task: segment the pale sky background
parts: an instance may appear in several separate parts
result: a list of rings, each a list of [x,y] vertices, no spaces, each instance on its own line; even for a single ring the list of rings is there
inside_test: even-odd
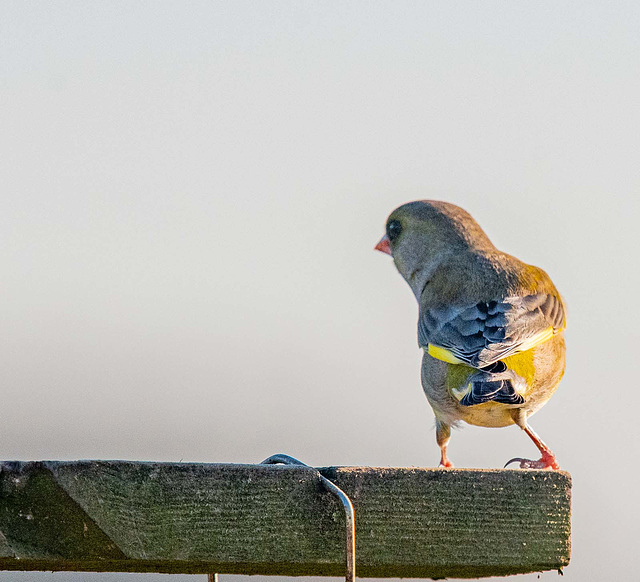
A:
[[[499,248],[546,269],[569,306],[568,371],[556,395],[531,421],[574,478],[573,557],[563,580],[635,580],[639,528],[637,421],[638,275],[640,166],[640,3],[628,1],[444,2],[124,2],[0,2],[0,245],[1,459],[115,459],[252,463],[282,451],[313,465],[435,466],[438,460],[432,413],[420,389],[415,300],[389,258],[372,250],[392,209],[412,199],[431,198],[457,202],[476,218]],[[453,434],[449,455],[460,467],[500,467],[512,456],[535,456],[536,449],[519,429],[466,428]],[[108,574],[1,574],[0,581],[191,582],[205,577]]]

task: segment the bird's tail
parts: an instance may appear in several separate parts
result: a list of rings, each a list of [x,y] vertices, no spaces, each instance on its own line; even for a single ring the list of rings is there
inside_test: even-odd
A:
[[[526,387],[525,380],[511,370],[509,370],[503,362],[500,361],[479,370],[468,379],[468,388],[466,393],[459,403],[464,406],[471,406],[491,401],[511,405],[518,405],[523,404],[525,400],[521,393]]]

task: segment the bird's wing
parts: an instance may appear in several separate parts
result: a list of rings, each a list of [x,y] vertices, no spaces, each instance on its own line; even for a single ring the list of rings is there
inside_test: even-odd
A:
[[[552,294],[541,293],[518,297],[510,297],[500,301],[481,302],[476,304],[456,305],[438,308],[421,309],[418,327],[419,344],[434,357],[452,363],[465,364],[478,368],[483,368],[515,353],[528,350],[545,341],[565,327],[565,315],[562,299]]]

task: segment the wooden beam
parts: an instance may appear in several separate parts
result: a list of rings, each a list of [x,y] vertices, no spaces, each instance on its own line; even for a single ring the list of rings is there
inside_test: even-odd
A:
[[[302,467],[222,464],[182,464],[109,461],[49,462],[5,462],[0,465],[0,570],[104,571],[308,575],[343,575],[345,562],[344,513],[339,501],[321,488],[315,469]],[[568,564],[570,552],[570,476],[563,472],[528,470],[460,470],[404,468],[332,467],[320,470],[350,496],[355,508],[358,577],[476,577],[558,569]]]

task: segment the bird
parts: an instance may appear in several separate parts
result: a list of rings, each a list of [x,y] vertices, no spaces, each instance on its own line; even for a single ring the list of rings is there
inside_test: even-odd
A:
[[[565,371],[565,344],[566,310],[564,301],[546,272],[497,249],[479,225],[467,211],[451,203],[432,200],[420,200],[400,205],[388,217],[384,235],[373,248],[391,256],[398,271],[409,285],[418,302],[418,343],[423,352],[421,371],[422,387],[435,415],[436,440],[441,452],[440,467],[454,467],[447,454],[452,428],[463,422],[482,427],[503,427],[515,424],[529,436],[540,452],[540,459],[513,458],[506,465],[517,462],[520,468],[559,470],[557,457],[529,425],[528,418],[545,404],[556,390]]]

